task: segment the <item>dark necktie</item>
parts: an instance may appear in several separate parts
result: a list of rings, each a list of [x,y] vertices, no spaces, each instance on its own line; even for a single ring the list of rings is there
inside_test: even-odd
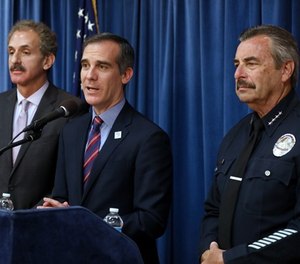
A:
[[[253,123],[253,130],[248,142],[242,150],[239,156],[234,164],[233,173],[228,182],[225,188],[222,199],[220,207],[219,218],[219,244],[220,248],[225,249],[229,249],[231,246],[231,231],[232,223],[236,202],[238,195],[240,185],[243,179],[244,174],[247,164],[252,152],[253,151],[261,133],[260,133],[264,127],[262,120],[258,118]]]
[[[84,157],[83,174],[83,180],[84,186],[87,181],[89,177],[93,164],[94,161],[98,154],[101,140],[100,128],[103,121],[99,116],[96,116],[93,121],[92,128],[90,131],[88,139]]]

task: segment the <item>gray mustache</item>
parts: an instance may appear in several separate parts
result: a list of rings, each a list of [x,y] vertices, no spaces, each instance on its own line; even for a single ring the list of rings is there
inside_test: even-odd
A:
[[[244,87],[248,88],[252,88],[254,89],[256,88],[255,84],[251,83],[241,79],[240,78],[237,82],[237,88]]]
[[[25,68],[21,65],[13,65],[14,66],[10,67],[10,70],[13,71],[15,70],[20,71],[25,71]]]

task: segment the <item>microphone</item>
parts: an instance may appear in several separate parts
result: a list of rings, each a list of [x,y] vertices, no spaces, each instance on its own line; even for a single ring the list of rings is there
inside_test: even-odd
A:
[[[43,117],[41,118],[31,122],[31,124],[25,127],[22,132],[26,132],[31,130],[36,131],[42,129],[48,122],[52,121],[61,117],[68,117],[73,115],[80,110],[81,106],[80,103],[79,103],[72,99],[68,99],[68,100],[63,101],[59,107],[52,112],[47,114]]]

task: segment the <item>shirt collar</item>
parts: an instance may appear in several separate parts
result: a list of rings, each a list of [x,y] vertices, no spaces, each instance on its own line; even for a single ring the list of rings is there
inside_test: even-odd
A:
[[[296,95],[294,90],[291,90],[288,95],[283,98],[269,113],[262,118],[262,120],[264,124],[266,132],[270,135],[275,131],[278,126],[286,116],[289,112],[292,107],[293,109],[293,101]],[[256,112],[255,115],[257,115]]]
[[[112,126],[120,112],[125,104],[126,101],[124,97],[120,102],[115,105],[99,115],[102,120],[103,120],[105,124],[111,127],[113,127]],[[93,109],[93,119],[96,115],[96,114]]]
[[[21,94],[17,88],[17,99],[18,105],[24,99],[25,99],[30,102],[30,103],[35,105],[38,106],[41,100],[49,85],[49,81],[46,81],[44,85],[34,93],[30,96],[28,98],[24,98]]]

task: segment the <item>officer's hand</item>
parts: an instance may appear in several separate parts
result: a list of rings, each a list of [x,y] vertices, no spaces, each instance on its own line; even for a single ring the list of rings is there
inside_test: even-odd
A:
[[[209,254],[209,250],[207,250],[202,254],[200,262],[201,263],[206,260]]]
[[[219,247],[217,243],[216,242],[212,242],[210,245],[210,249],[204,252],[201,258],[201,264],[224,264],[223,255],[224,250],[219,249]],[[202,259],[203,257],[203,261]]]

